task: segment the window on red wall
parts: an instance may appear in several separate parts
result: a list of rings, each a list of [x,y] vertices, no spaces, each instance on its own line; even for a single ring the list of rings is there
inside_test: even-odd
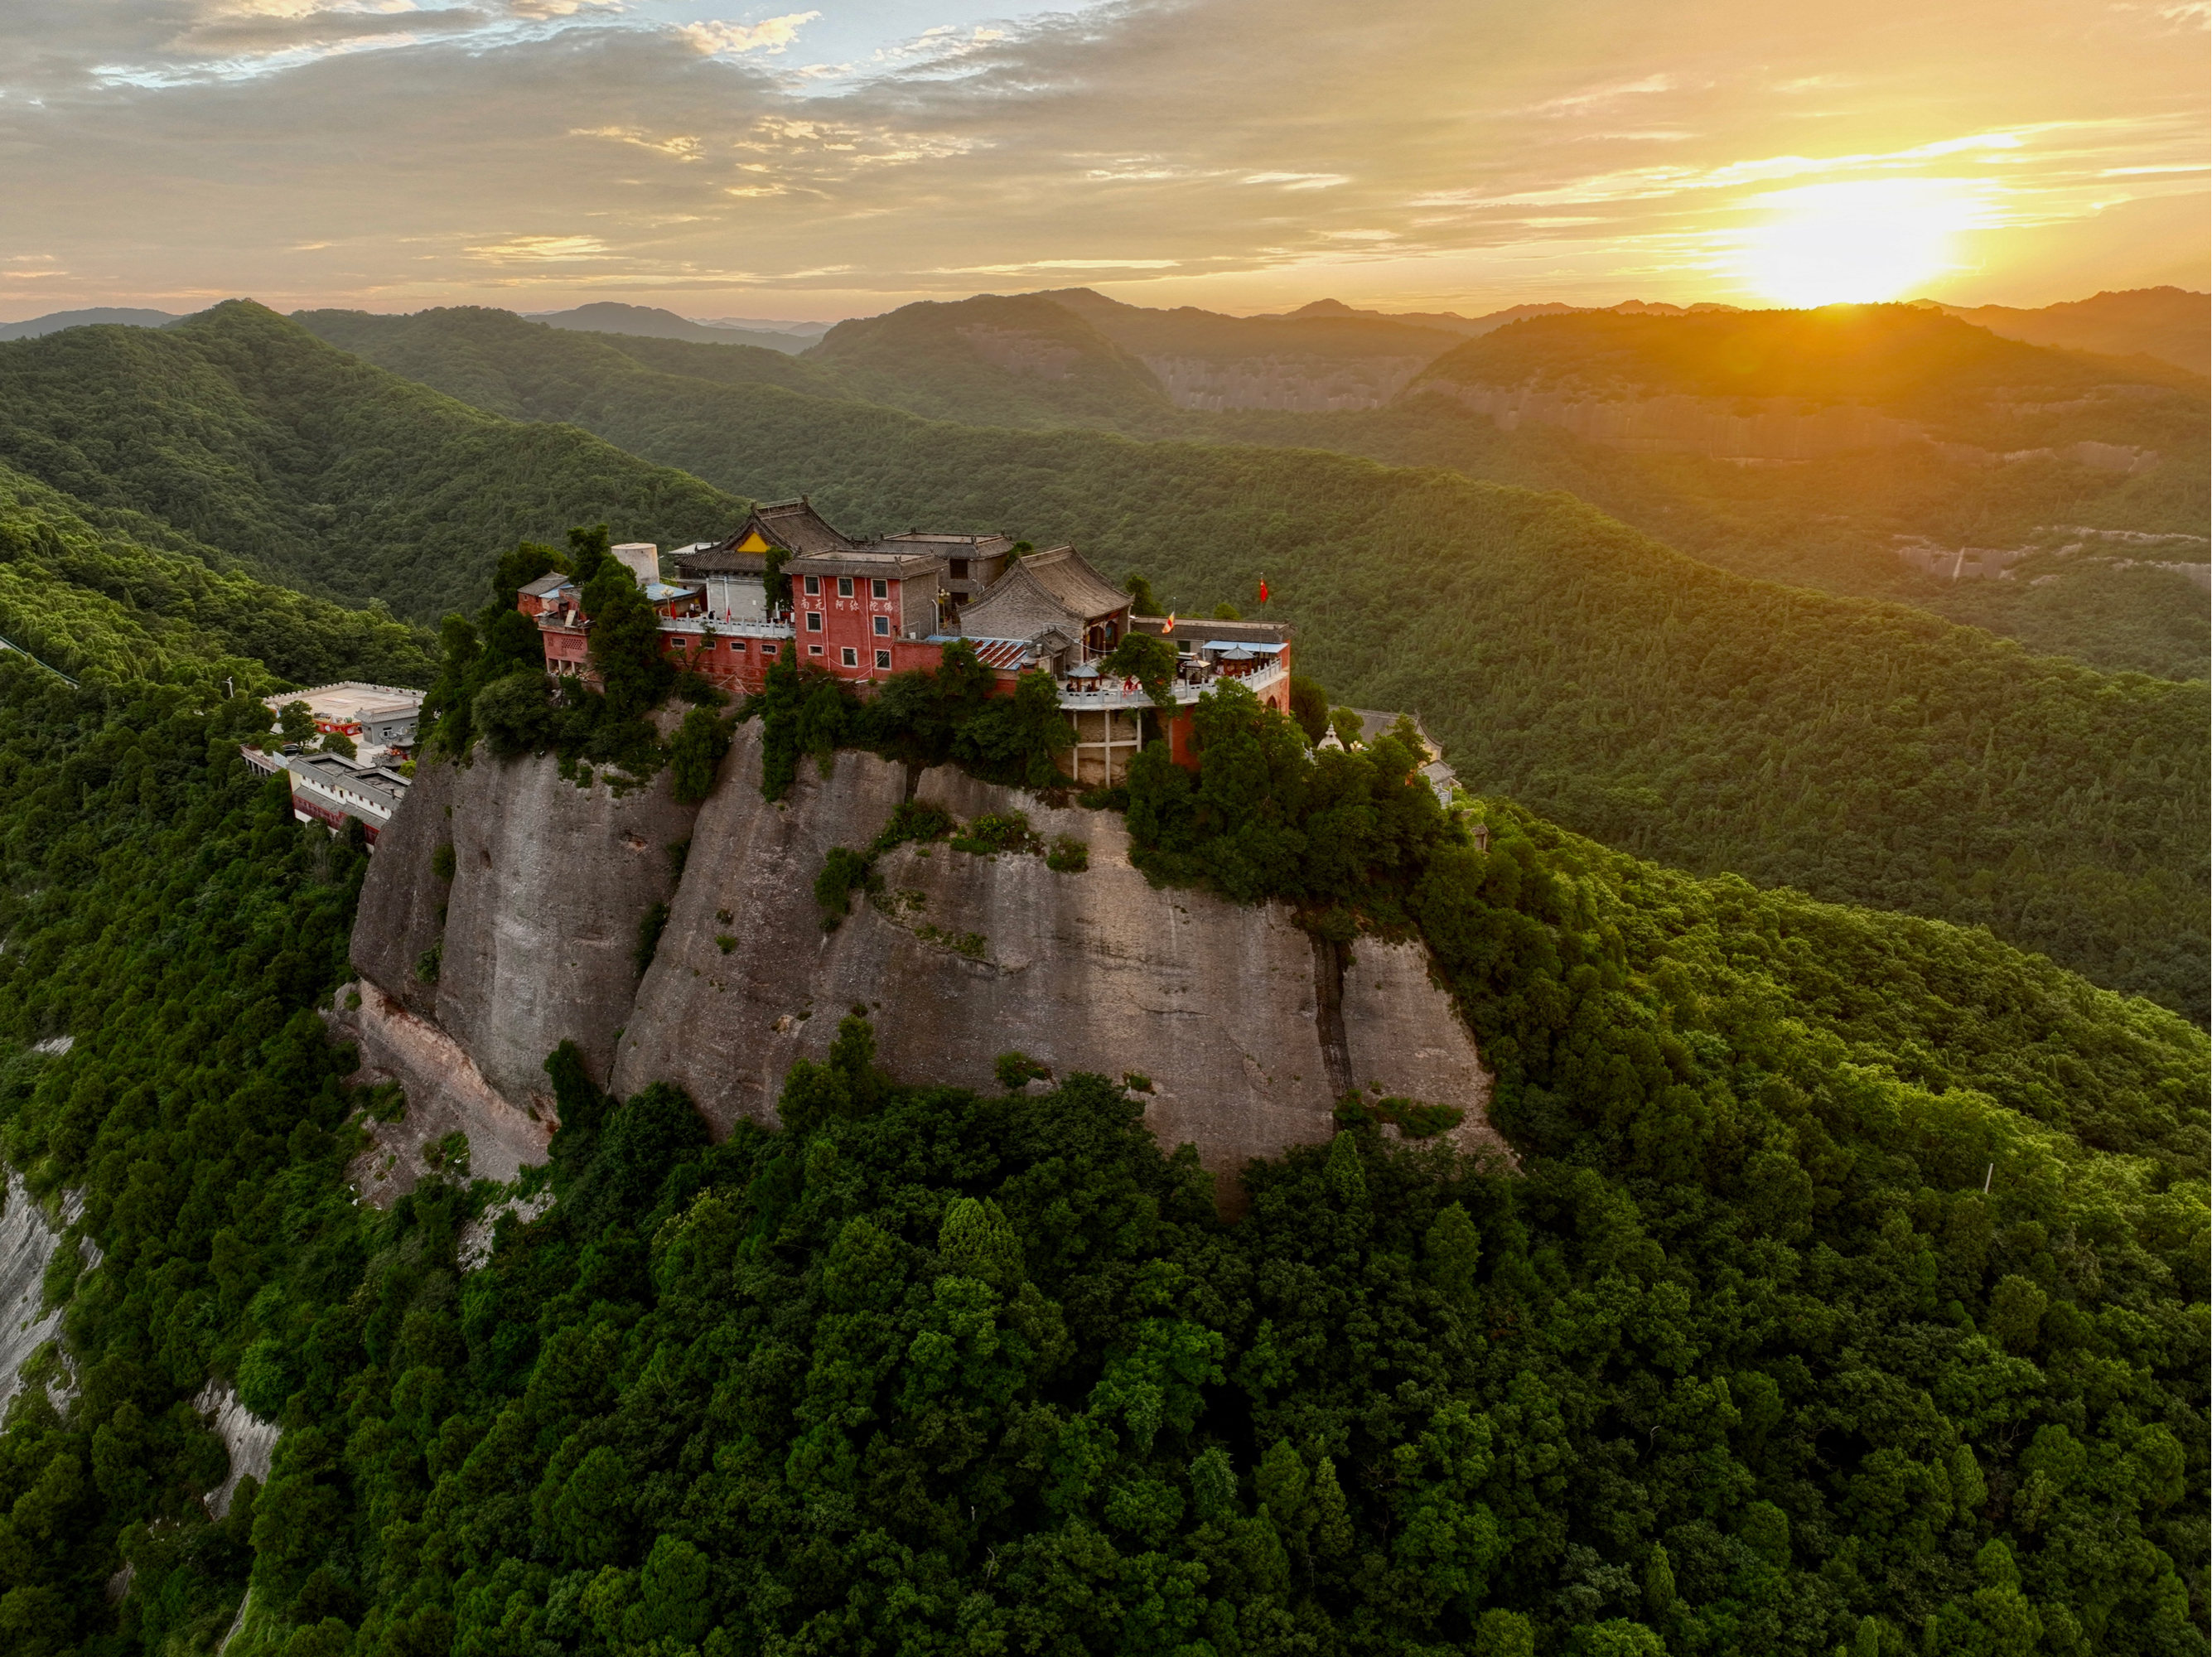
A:
[[[891,652],[879,649],[874,652],[874,661],[876,668],[879,670],[889,670],[891,665]]]
[[[878,601],[889,598],[889,581],[884,579],[876,579],[872,581],[872,597]]]
[[[854,667],[858,665],[857,651],[855,647],[847,646],[841,649],[841,664],[847,667]]]
[[[873,631],[878,637],[888,637],[891,631],[890,617],[884,615],[878,615],[873,617]]]
[[[823,613],[817,610],[807,611],[807,631],[817,633],[823,631]]]
[[[820,580],[818,576],[810,574],[804,577],[804,592],[808,596],[818,596],[820,592]]]
[[[839,577],[837,580],[837,595],[841,598],[850,598],[854,596],[854,584],[852,577]]]

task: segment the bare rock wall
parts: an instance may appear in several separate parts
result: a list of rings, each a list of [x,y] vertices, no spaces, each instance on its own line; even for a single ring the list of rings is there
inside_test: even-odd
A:
[[[1146,1120],[1166,1147],[1189,1141],[1217,1176],[1334,1132],[1333,1102],[1350,1085],[1465,1108],[1461,1142],[1503,1150],[1484,1117],[1490,1077],[1419,947],[1362,940],[1346,962],[1296,926],[1286,905],[1236,906],[1206,893],[1153,889],[1133,865],[1118,814],[1053,808],[947,768],[918,774],[865,753],[839,753],[825,777],[810,762],[784,802],[761,798],[759,727],[740,725],[714,792],[694,819],[661,791],[618,800],[560,781],[551,762],[478,762],[412,796],[379,846],[364,895],[355,962],[386,994],[355,1035],[391,1074],[419,1073],[445,1108],[477,1115],[502,1148],[550,1126],[541,1063],[561,1039],[574,1039],[617,1094],[665,1080],[683,1085],[720,1134],[742,1118],[771,1124],[782,1078],[795,1059],[824,1058],[842,1015],[861,1005],[875,1027],[879,1062],[899,1079],[991,1088],[995,1055],[1018,1049],[1063,1077],[1078,1071],[1147,1077]],[[827,932],[811,890],[831,846],[866,846],[910,792],[966,819],[1022,810],[1042,839],[1070,835],[1089,846],[1087,870],[1057,873],[1039,856],[901,846],[877,860],[883,890]],[[407,1023],[404,976],[413,968],[441,824],[457,849],[433,1017],[477,1080]],[[665,897],[671,919],[642,984],[630,966],[638,914]],[[690,850],[672,897],[665,846],[688,837]]]

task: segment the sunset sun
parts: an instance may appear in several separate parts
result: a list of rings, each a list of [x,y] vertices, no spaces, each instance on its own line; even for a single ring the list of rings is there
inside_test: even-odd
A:
[[[1975,203],[1943,182],[1900,179],[1821,185],[1778,192],[1765,198],[1769,217],[1749,234],[1743,263],[1747,284],[1756,293],[1789,307],[1806,307],[1842,302],[1872,302],[1900,298],[1953,267],[1954,236],[1971,222]]]

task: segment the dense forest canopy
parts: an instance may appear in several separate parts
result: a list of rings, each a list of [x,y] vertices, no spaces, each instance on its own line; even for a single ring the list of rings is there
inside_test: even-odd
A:
[[[518,426],[331,351],[301,352],[300,329],[251,302],[231,301],[169,329],[94,327],[0,344],[0,461],[118,522],[141,518],[234,557],[267,579],[356,604],[383,598],[398,616],[425,622],[477,601],[498,549],[520,538],[548,539],[575,522],[608,521],[617,537],[680,544],[719,532],[744,505],[688,475],[641,461],[578,430],[543,424]]]
[[[240,689],[323,683],[349,677],[391,685],[427,683],[432,661],[422,631],[396,621],[380,604],[354,610],[260,580],[236,560],[125,513],[118,516],[159,537],[149,546],[121,531],[88,521],[80,504],[12,470],[0,465],[0,635],[69,677],[106,682],[141,679],[209,686],[230,677]]]
[[[1680,550],[1742,574],[1850,596],[1896,600],[2104,670],[2144,671],[2174,679],[2205,679],[2211,633],[2201,589],[2170,563],[2203,563],[2209,518],[2204,446],[2185,446],[2148,473],[2128,476],[2040,454],[1994,467],[1922,446],[1841,455],[1790,467],[1747,468],[1690,453],[1628,454],[1539,423],[1503,432],[1488,416],[1430,391],[1384,410],[1335,415],[1246,411],[1209,417],[1215,440],[1332,449],[1404,466],[1444,466],[1481,479],[1571,493]],[[1957,580],[1922,571],[1898,556],[1904,542],[1943,548],[2038,549],[2002,580]],[[2172,537],[2145,545],[2130,536]]]
[[[1573,500],[1310,452],[1126,440],[1095,433],[981,431],[759,384],[741,387],[654,372],[610,345],[471,313],[432,313],[389,329],[419,371],[472,344],[471,375],[495,363],[510,393],[546,388],[541,410],[724,487],[764,498],[810,491],[818,507],[853,529],[918,524],[1013,529],[1040,543],[1070,538],[1116,574],[1139,568],[1183,615],[1252,600],[1262,576],[1275,594],[1269,614],[1301,625],[1300,659],[1347,701],[1419,712],[1472,787],[1517,798],[1578,830],[1667,864],[1989,926],[2098,980],[2204,1016],[2204,711],[2202,689],[2053,662],[1915,610],[1752,581],[1677,554]]]
[[[775,1651],[1307,1653],[2177,1653],[2204,1648],[2204,1035],[1976,932],[1670,871],[1486,799],[1486,847],[1442,817],[1393,739],[1333,759],[1234,695],[1211,713],[1205,765],[1179,798],[1132,786],[1132,827],[1188,880],[1282,890],[1422,928],[1492,1062],[1518,1171],[1393,1142],[1370,1123],[1247,1172],[1249,1216],[1224,1226],[1193,1159],[1152,1144],[1125,1085],[1097,1077],[981,1097],[878,1072],[864,1019],[786,1082],[781,1132],[746,1126],[720,1146],[672,1089],[606,1097],[566,1048],[548,1057],[562,1126],[536,1198],[476,1246],[504,1194],[456,1169],[378,1213],[342,1183],[362,1109],[312,1010],[339,989],[362,848],[292,820],[281,788],[246,776],[234,744],[258,707],[155,681],[78,689],[1,657],[0,1141],[38,1199],[84,1198],[46,1292],[68,1306],[66,1352],[40,1358],[0,1432],[0,1630],[27,1657],[230,1648],[292,1657],[677,1657]],[[225,1458],[189,1402],[211,1375],[284,1429],[272,1470],[213,1521],[202,1503]]]

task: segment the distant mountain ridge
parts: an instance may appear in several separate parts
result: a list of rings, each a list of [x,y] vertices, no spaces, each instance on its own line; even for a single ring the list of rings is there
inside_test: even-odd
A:
[[[2002,338],[1929,307],[1888,305],[1676,316],[1588,313],[1528,319],[1463,344],[1430,365],[1407,391],[1449,394],[1506,426],[1529,420],[1559,426],[1593,440],[1642,452],[1676,449],[1729,459],[1781,461],[1933,440],[2002,457],[2046,448],[2089,465],[2125,472],[2146,470],[2168,456],[2193,461],[2203,447],[2206,422],[2200,382],[2150,359],[2096,358]]]
[[[33,338],[74,327],[107,325],[116,325],[159,328],[180,319],[178,314],[153,309],[106,307],[94,307],[55,313],[15,323],[0,324],[0,340]]]
[[[2152,288],[2103,292],[2082,300],[2063,302],[2033,310],[1991,305],[1972,308],[1919,301],[2002,337],[2035,344],[2116,355],[2146,355],[2200,374],[2212,374],[2212,295],[2166,286]]]
[[[1704,301],[1686,307],[1661,302],[1627,300],[1608,307],[1580,307],[1556,301],[1522,304],[1471,318],[1455,313],[1389,313],[1370,309],[1356,309],[1332,298],[1311,302],[1282,316],[1288,320],[1343,318],[1367,319],[1434,328],[1476,337],[1528,317],[1607,311],[1621,314],[1686,315],[1736,311],[1742,307]]]
[[[706,343],[743,344],[796,354],[811,343],[809,336],[782,331],[757,330],[694,321],[662,308],[611,301],[597,301],[564,311],[524,314],[526,319],[566,330],[678,339]]]

